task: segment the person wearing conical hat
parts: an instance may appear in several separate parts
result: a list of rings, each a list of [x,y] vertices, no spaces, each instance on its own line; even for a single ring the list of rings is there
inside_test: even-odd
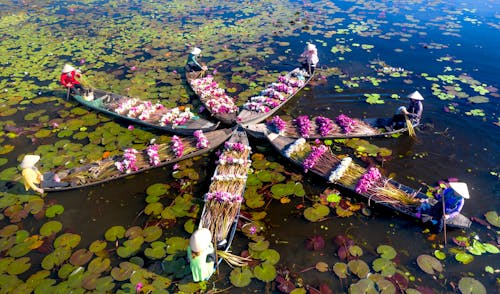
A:
[[[193,72],[206,71],[207,67],[203,65],[202,65],[198,62],[197,58],[201,56],[201,49],[197,47],[194,47],[189,54],[188,57],[186,65],[186,71],[189,72]]]
[[[407,107],[403,106],[399,107],[396,112],[393,118],[393,128],[398,129],[404,127],[406,123],[405,120],[405,115],[410,119],[413,124],[419,124],[423,111],[423,103],[424,97],[417,91],[413,92],[406,97],[410,100]]]
[[[35,165],[40,159],[40,155],[25,155],[19,167],[22,169],[22,174],[26,191],[31,189],[43,195],[44,191],[41,187],[36,186],[41,184],[43,180],[43,176],[38,170]]]
[[[443,228],[446,221],[455,217],[460,213],[464,205],[464,199],[469,199],[470,196],[467,184],[463,182],[450,182],[449,187],[445,189],[435,197],[436,203],[431,206],[426,203],[423,204],[422,213],[431,216],[432,218],[431,222],[437,226],[437,230],[440,232]],[[443,207],[443,201],[444,203],[444,210]]]
[[[303,53],[299,56],[306,59],[305,60],[305,61],[302,65],[303,68],[306,69],[309,74],[313,73],[319,61],[318,53],[317,49],[315,45],[311,43],[308,43],[305,48]]]
[[[62,72],[60,78],[60,83],[65,87],[69,89],[71,94],[79,94],[77,93],[83,94],[85,90],[83,86],[81,84],[77,79],[81,77],[81,71],[77,70],[72,66],[68,64],[65,64],[62,70]]]
[[[212,235],[209,229],[204,228],[200,228],[193,233],[190,239],[189,244],[187,251],[188,258],[194,282],[198,282],[202,281],[207,280],[211,277],[215,270],[215,251],[212,242]]]

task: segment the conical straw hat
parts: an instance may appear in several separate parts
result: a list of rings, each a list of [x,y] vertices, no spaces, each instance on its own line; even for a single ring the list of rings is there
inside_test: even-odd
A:
[[[20,167],[21,169],[30,168],[34,166],[40,159],[40,156],[38,155],[25,155],[22,162],[21,161]]]
[[[201,49],[197,47],[194,47],[191,52],[191,54],[195,55],[199,55],[201,53]]]
[[[212,236],[211,231],[205,228],[200,228],[193,233],[190,239],[190,246],[192,251],[195,252],[201,252],[208,248],[210,243],[211,243]]]
[[[450,185],[450,187],[459,195],[466,199],[469,199],[470,197],[467,184],[462,182],[452,182],[448,184]]]
[[[409,99],[420,100],[424,100],[424,97],[417,91],[416,91],[412,93],[407,96]]]
[[[76,69],[72,66],[68,64],[64,64],[66,65],[63,67],[62,73],[68,73],[75,70]]]

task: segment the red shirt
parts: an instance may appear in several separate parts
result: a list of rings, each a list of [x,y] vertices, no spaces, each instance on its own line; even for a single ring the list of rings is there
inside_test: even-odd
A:
[[[74,86],[73,85],[81,84],[80,83],[75,77],[80,77],[80,74],[75,71],[72,71],[68,73],[62,73],[60,79],[60,83],[64,86],[69,88]]]

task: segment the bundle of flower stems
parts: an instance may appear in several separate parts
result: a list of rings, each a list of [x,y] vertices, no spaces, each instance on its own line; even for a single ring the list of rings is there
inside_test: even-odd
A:
[[[369,197],[369,200],[373,200],[379,203],[385,203],[398,208],[403,209],[408,209],[420,205],[419,199],[415,197],[417,193],[409,194],[402,190],[396,187],[394,184],[390,183],[390,179],[382,178],[371,186],[366,193]]]
[[[206,198],[205,206],[201,218],[199,226],[204,228],[208,228],[212,233],[214,240],[216,244],[225,239],[228,235],[232,225],[239,213],[241,203],[246,183],[246,178],[250,165],[249,156],[250,150],[246,149],[240,152],[227,149],[220,155],[220,158],[226,158],[230,157],[236,160],[229,162],[223,164],[219,163],[214,173],[208,194],[215,194],[219,193],[232,196],[226,196],[233,198],[224,200],[215,198],[209,200]]]
[[[100,160],[88,166],[90,168],[80,169],[76,172],[73,172],[64,177],[61,177],[61,181],[68,182],[72,181],[73,179],[77,179],[79,184],[83,184],[101,179],[105,179],[119,172],[114,165],[115,162],[121,160],[121,156],[114,156],[116,157]],[[168,142],[164,144],[158,144],[158,154],[162,162],[172,159],[175,157]],[[145,150],[143,150],[136,154],[136,166],[140,169],[150,167],[149,158]],[[196,140],[193,138],[182,138],[185,147],[184,154],[188,154],[192,152],[196,151]]]
[[[252,259],[248,257],[244,257],[236,255],[233,254],[227,251],[221,250],[217,250],[217,256],[222,258],[232,267],[243,267],[248,265],[248,262],[252,261]]]
[[[408,131],[409,136],[413,138],[416,138],[416,134],[412,123],[411,121],[405,113],[405,120]]]

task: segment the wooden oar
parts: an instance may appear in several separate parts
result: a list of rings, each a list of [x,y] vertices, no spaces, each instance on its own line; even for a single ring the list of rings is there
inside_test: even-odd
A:
[[[443,214],[442,217],[443,224],[444,236],[444,246],[448,245],[447,244],[447,233],[446,229],[445,206],[445,199],[444,194],[443,192],[442,197]]]
[[[69,100],[70,92],[70,87],[67,87],[67,92],[66,99],[64,100]]]

